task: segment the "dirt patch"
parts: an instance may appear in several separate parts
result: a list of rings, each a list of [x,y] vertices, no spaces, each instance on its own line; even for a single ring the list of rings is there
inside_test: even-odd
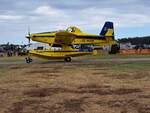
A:
[[[140,89],[136,88],[131,89],[129,88],[125,88],[113,89],[109,86],[99,86],[95,85],[91,84],[93,85],[81,86],[78,88],[80,93],[92,93],[100,95],[122,95],[136,93],[142,92]]]
[[[120,99],[116,100],[104,101],[99,101],[95,103],[101,106],[115,107],[122,107],[131,106],[129,105],[133,104],[134,100],[135,101],[134,99],[124,100],[118,100]]]
[[[83,108],[86,106],[89,106],[88,99],[90,97],[84,97],[76,98],[78,97],[74,97],[70,99],[65,99],[61,102],[53,103],[49,104],[47,103],[51,103],[48,100],[44,101],[46,100],[39,98],[32,99],[34,98],[29,98],[25,100],[13,103],[12,106],[9,107],[7,111],[4,112],[7,113],[43,113],[77,113],[84,112],[87,110]],[[150,113],[150,106],[147,104],[142,104],[138,103],[135,99],[113,99],[115,100],[100,101],[100,100],[94,104],[97,104],[101,106],[101,107],[105,107],[105,106],[110,108],[111,109],[116,108],[121,110],[121,113],[128,113],[129,110],[136,110],[137,112],[138,113]],[[37,95],[35,94],[31,94],[31,97],[44,97],[47,95],[45,94],[41,94],[41,93]],[[52,93],[54,94],[55,92],[57,93],[60,92],[55,89],[56,90]],[[49,92],[47,92],[44,90],[41,92],[45,92],[49,94]],[[59,89],[62,92],[61,90]]]
[[[56,88],[40,88],[32,89],[28,91],[24,92],[24,96],[25,95],[32,97],[43,97],[50,96],[60,93],[78,93],[78,91],[71,89],[72,90],[64,88],[58,88],[60,87]]]
[[[85,111],[83,107],[83,105],[87,105],[88,104],[84,101],[89,97],[82,97],[80,98],[66,99],[62,102],[50,105],[47,103],[51,103],[49,101],[45,101],[40,99],[32,99],[30,100],[28,99],[21,101],[13,103],[5,112],[6,113],[10,113],[8,112],[13,113],[78,113],[83,112]]]
[[[78,89],[91,89],[104,88],[110,88],[112,86],[106,85],[101,85],[101,86],[94,84],[87,84],[89,85],[84,85],[79,87]]]
[[[0,69],[6,69],[7,66],[3,65],[0,65]]]
[[[8,91],[10,90],[6,89],[0,88],[0,95],[10,92]]]
[[[9,69],[24,69],[25,67],[16,66],[13,66],[9,67]]]
[[[96,102],[96,104],[100,105],[101,106],[106,106],[112,108],[118,108],[122,110],[122,109],[124,110],[120,113],[128,113],[128,111],[134,110],[138,113],[150,113],[150,105],[148,104],[144,104],[144,105],[140,103],[136,102],[138,101],[134,99],[120,100],[119,99],[117,100],[103,101]]]
[[[150,77],[150,73],[146,72],[136,72],[135,77],[134,75],[134,79],[141,79],[146,77]]]
[[[106,68],[92,68],[92,70],[99,71],[97,70],[101,70],[104,71],[108,69]]]
[[[112,94],[111,89],[110,91],[110,86],[99,86],[95,84],[91,84],[87,85],[81,86],[78,88],[80,93],[92,93],[101,95],[105,95]]]
[[[46,66],[42,66],[37,68],[46,69],[54,69],[54,67]]]
[[[25,73],[32,74],[37,74],[37,73],[41,74],[54,73],[59,73],[61,71],[55,70],[31,70],[33,71],[29,71]]]
[[[142,79],[146,77],[149,77],[150,74],[147,72],[138,72],[134,73],[129,73],[125,74],[127,73],[119,74],[115,74],[107,75],[109,74],[103,76],[107,77],[111,77],[117,79]]]
[[[102,68],[107,67],[113,64],[110,63],[112,62],[102,62],[100,63],[96,63],[94,64],[93,62],[92,66],[96,68]]]
[[[61,103],[58,103],[50,107],[50,111],[52,111],[49,113],[64,113],[66,112],[69,113],[67,112],[72,113],[78,113],[86,111],[82,108],[82,106],[87,104],[85,101],[86,98],[89,98],[87,97],[81,97],[83,98],[75,99],[65,100]]]
[[[105,72],[96,72],[92,73],[92,75],[103,75],[108,73]]]
[[[24,92],[24,94],[29,96],[32,97],[44,97],[53,95],[63,90],[64,89],[58,88],[40,88],[36,89],[33,89],[26,92]]]
[[[14,84],[23,83],[27,82],[27,80],[15,80],[11,79],[13,80],[7,80],[3,82],[6,84],[13,84],[16,83]]]
[[[138,113],[150,113],[150,104],[144,104],[140,105],[138,109]]]
[[[96,94],[103,95],[113,94],[113,92],[111,92],[109,88],[111,87],[109,86],[99,86],[95,85],[91,84],[93,85],[81,86],[79,88],[73,89],[62,88],[58,87],[54,88],[40,88],[32,89],[28,91],[24,92],[24,94],[29,96],[32,97],[43,97],[50,96],[60,93],[80,93],[78,94],[85,93],[92,93]]]
[[[64,69],[68,69],[71,70],[77,68],[75,66],[71,65],[67,66],[64,66]]]
[[[59,77],[61,75],[57,73],[49,73],[47,74],[45,75],[47,76],[42,76],[43,78],[54,77]]]
[[[49,69],[50,70],[46,69],[45,70],[43,69],[39,69],[35,70],[32,70],[23,72],[25,73],[25,75],[29,76],[27,75],[31,76],[35,76],[39,78],[39,79],[43,78],[41,79],[48,79],[58,77],[61,75],[61,71],[57,70],[55,70],[51,69],[53,70]]]
[[[140,95],[137,97],[141,98],[150,99],[150,95]]]
[[[129,94],[142,92],[142,90],[137,88],[119,88],[121,89],[117,89],[111,92],[115,93],[114,94],[120,95]]]
[[[33,100],[25,100],[18,102],[13,103],[12,106],[9,107],[8,110],[5,111],[5,113],[35,113],[39,112],[44,113],[49,113],[44,111],[46,111],[46,109],[42,108],[42,106],[41,105],[45,102],[40,100],[35,100],[31,99]]]

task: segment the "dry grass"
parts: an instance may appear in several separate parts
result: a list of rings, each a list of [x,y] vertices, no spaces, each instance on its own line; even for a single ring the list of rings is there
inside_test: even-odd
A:
[[[105,62],[75,63],[65,63],[61,62],[59,63],[44,63],[22,64],[11,64],[0,65],[0,113],[150,113],[150,62]]]

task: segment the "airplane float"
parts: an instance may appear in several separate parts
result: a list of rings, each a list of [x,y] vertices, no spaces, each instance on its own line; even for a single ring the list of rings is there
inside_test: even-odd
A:
[[[30,56],[34,56],[45,58],[47,58],[54,59],[52,58],[63,59],[67,62],[71,62],[71,58],[74,57],[86,55],[91,55],[94,53],[92,52],[87,52],[79,51],[79,49],[73,48],[73,45],[90,44],[98,46],[102,46],[109,45],[111,46],[116,45],[116,42],[114,38],[114,29],[113,22],[105,22],[105,23],[99,35],[95,35],[82,32],[79,28],[72,26],[65,30],[60,31],[48,32],[39,33],[31,34],[29,32],[28,36],[25,37],[29,39],[30,40],[49,44],[49,46],[50,46],[48,50],[30,50],[29,52],[29,56],[27,57],[26,58],[26,62],[28,63],[32,62],[32,58],[31,60]],[[61,49],[59,50],[53,50],[52,47],[61,47]]]

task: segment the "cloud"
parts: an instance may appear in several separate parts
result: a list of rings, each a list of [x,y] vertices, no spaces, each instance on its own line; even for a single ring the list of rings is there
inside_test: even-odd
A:
[[[74,25],[79,27],[82,29],[89,31],[95,29],[99,29],[101,25],[101,27],[102,27],[105,21],[113,21],[115,25],[115,27],[123,28],[139,26],[143,26],[146,24],[150,24],[149,17],[150,19],[150,16],[147,14],[143,14],[145,13],[141,12],[148,8],[146,7],[141,6],[138,4],[133,5],[137,8],[138,6],[140,9],[140,11],[136,12],[132,11],[130,5],[128,5],[128,6],[131,11],[127,10],[127,6],[125,6],[126,8],[125,10],[124,7],[118,10],[118,7],[97,7],[97,5],[96,5],[92,7],[85,7],[82,9],[74,8],[74,7],[69,10],[68,9],[60,9],[58,6],[56,7],[49,5],[40,5],[31,11],[32,16],[28,16],[28,20],[30,20],[31,25],[36,32],[36,30],[38,31],[43,30],[41,31],[52,29],[64,29],[70,26]],[[137,0],[131,0],[130,3],[133,3]],[[110,4],[110,2],[108,1],[104,3]],[[123,2],[125,4],[127,4],[127,2]],[[118,2],[119,5],[119,3],[121,4],[122,2]],[[82,3],[84,3],[83,0]]]
[[[13,14],[8,14],[8,18],[6,14],[0,16],[1,20],[3,19],[2,18],[9,21],[12,17],[12,20],[18,19],[23,19],[22,16],[18,16],[23,14],[26,19],[25,18],[24,23],[33,23],[35,26],[36,22],[39,26],[44,25],[51,24],[51,26],[56,26],[56,25],[60,26],[69,25],[79,25],[83,26],[90,27],[89,29],[91,29],[91,25],[93,26],[92,28],[101,25],[106,21],[114,21],[117,25],[119,27],[132,27],[136,25],[139,26],[146,24],[150,22],[148,18],[150,18],[148,10],[150,10],[148,6],[149,2],[145,0],[142,2],[139,0],[127,0],[123,1],[117,0],[108,0],[102,1],[92,0],[73,0],[67,1],[61,0],[57,1],[55,0],[47,1],[49,0],[44,0],[41,2],[38,0],[35,2],[32,0],[29,2],[24,1],[12,2],[12,6],[10,4],[7,6],[12,7],[14,12],[13,15],[17,14],[17,16],[10,16]],[[5,5],[7,5],[8,0],[2,0]],[[19,7],[19,10],[21,6],[21,13],[18,9]],[[11,11],[9,9],[6,13]],[[24,7],[24,6],[28,6],[29,7]],[[3,4],[0,5],[1,7]],[[18,0],[13,0],[16,1]]]
[[[149,13],[150,7],[150,1],[146,0],[106,0],[64,0],[27,0],[23,1],[19,0],[0,0],[0,24],[1,28],[5,28],[4,29],[0,29],[0,32],[4,32],[3,33],[2,37],[13,37],[15,41],[20,39],[14,38],[16,37],[24,37],[24,35],[28,26],[32,27],[31,28],[31,32],[38,32],[49,31],[53,30],[64,29],[71,25],[77,26],[83,30],[89,32],[93,33],[99,32],[100,27],[102,27],[105,21],[113,21],[115,26],[118,29],[131,29],[137,27],[141,28],[145,28],[145,26],[149,27],[150,25],[150,11]],[[12,31],[14,35],[10,35],[10,31]],[[132,34],[133,32],[129,33]],[[121,31],[120,34],[122,34]]]
[[[122,10],[122,11],[115,8],[105,8],[89,7],[91,8],[86,8],[77,12],[76,12],[78,16],[79,18],[80,16],[80,23],[89,24],[94,24],[91,26],[95,27],[100,25],[98,24],[102,25],[105,21],[113,21],[117,26],[118,27],[127,27],[142,26],[146,24],[150,24],[150,19],[149,21],[150,15],[137,12],[136,13],[134,12],[125,12],[125,10]],[[75,17],[76,21],[77,20],[76,15],[69,15],[72,16],[73,21]]]
[[[53,8],[50,6],[41,6],[37,8],[33,11],[37,14],[42,15],[43,15],[51,17],[55,17],[54,16],[56,17],[64,15],[64,12],[61,10]]]
[[[6,21],[15,20],[19,20],[23,19],[23,16],[11,15],[0,15],[0,21]]]

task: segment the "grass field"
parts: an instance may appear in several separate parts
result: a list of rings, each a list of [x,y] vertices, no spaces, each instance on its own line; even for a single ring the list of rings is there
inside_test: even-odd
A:
[[[20,63],[22,64],[0,64],[0,113],[150,113],[150,61],[141,61],[139,60],[130,62],[130,60],[122,61],[103,61],[83,62],[79,61],[70,63],[58,62],[37,62],[30,64]],[[139,58],[150,58],[147,54],[147,56],[139,55],[141,56],[103,56],[99,58],[104,59],[116,59],[124,58],[122,59]],[[0,62],[10,62],[21,61],[25,58],[21,57],[15,57],[13,58],[0,58]],[[98,56],[92,57],[88,56],[79,58],[80,59],[98,59]]]

